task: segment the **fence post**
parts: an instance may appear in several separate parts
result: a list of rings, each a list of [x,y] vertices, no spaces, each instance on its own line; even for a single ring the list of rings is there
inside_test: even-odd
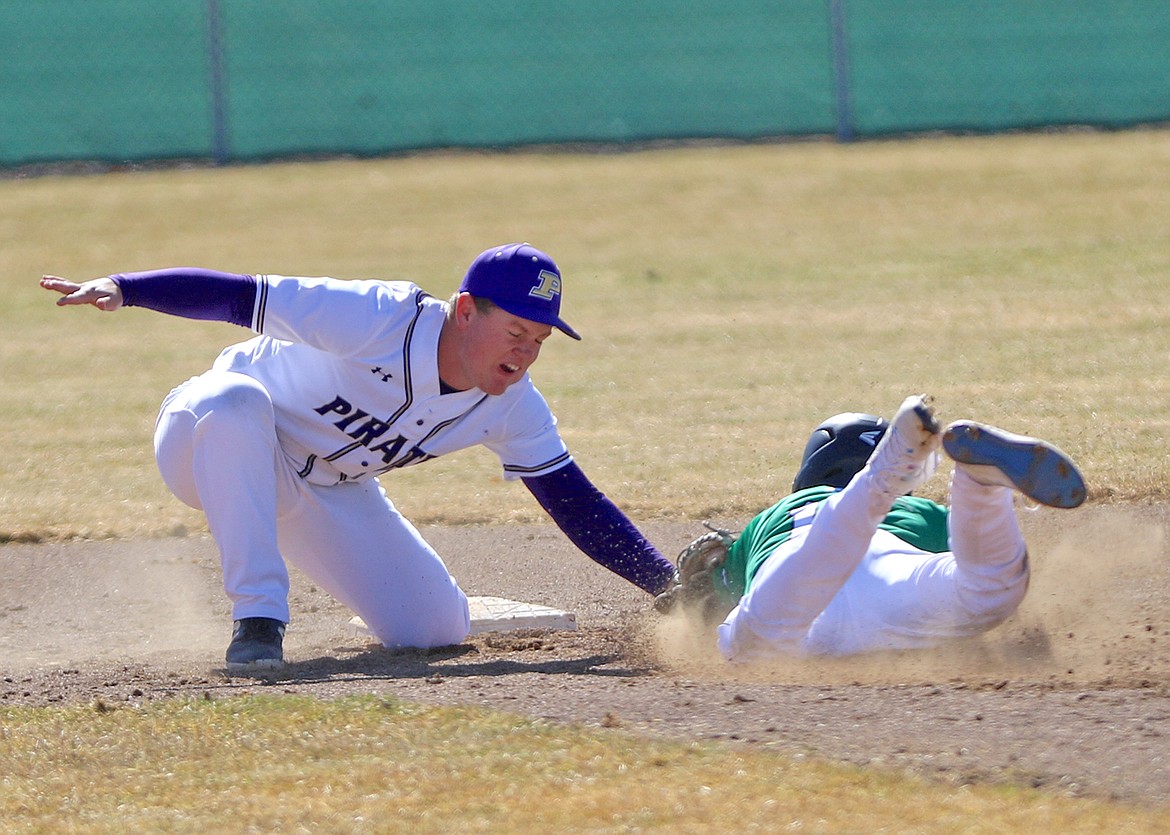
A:
[[[215,163],[220,165],[228,163],[230,157],[227,112],[226,70],[223,39],[223,28],[219,0],[207,0],[207,40],[209,75],[208,79],[212,110],[212,153]]]
[[[853,119],[851,109],[851,97],[849,71],[849,61],[846,26],[846,0],[830,0],[832,54],[835,88],[836,120],[836,136],[839,142],[848,142],[854,140]]]

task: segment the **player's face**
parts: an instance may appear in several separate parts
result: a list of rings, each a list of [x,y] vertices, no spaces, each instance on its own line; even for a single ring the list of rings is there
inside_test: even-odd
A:
[[[499,395],[515,382],[519,381],[538,357],[542,344],[551,334],[552,327],[517,317],[499,308],[495,308],[486,313],[473,308],[464,333],[464,367],[471,385],[489,394]]]

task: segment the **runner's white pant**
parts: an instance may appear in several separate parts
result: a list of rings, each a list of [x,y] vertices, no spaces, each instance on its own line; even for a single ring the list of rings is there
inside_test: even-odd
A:
[[[164,401],[155,430],[155,455],[165,483],[180,501],[203,511],[220,553],[224,587],[233,605],[233,618],[264,617],[290,622],[288,561],[359,616],[384,645],[425,648],[458,643],[470,632],[468,600],[437,554],[394,506],[376,479],[322,487],[304,482],[279,446],[271,397],[257,381],[237,372],[212,370],[177,387]]]
[[[1010,616],[1022,601],[1028,585],[1029,572],[1026,547],[1014,509],[1012,489],[979,484],[957,467],[952,482],[949,522],[950,552],[935,554],[921,551],[878,527],[893,501],[872,487],[867,468],[826,501],[797,512],[797,526],[789,540],[777,548],[758,570],[751,587],[718,630],[718,647],[731,660],[750,660],[771,655],[849,655],[868,651],[924,648],[986,631]]]

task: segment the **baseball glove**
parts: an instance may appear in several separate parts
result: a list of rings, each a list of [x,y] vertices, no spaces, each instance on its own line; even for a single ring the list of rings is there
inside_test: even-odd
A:
[[[676,577],[674,583],[655,598],[655,607],[658,612],[667,613],[679,610],[685,613],[699,616],[705,623],[717,623],[723,620],[732,607],[727,599],[715,586],[714,574],[725,562],[728,550],[735,540],[735,536],[730,532],[707,525],[709,532],[697,538],[681,551],[676,561]]]

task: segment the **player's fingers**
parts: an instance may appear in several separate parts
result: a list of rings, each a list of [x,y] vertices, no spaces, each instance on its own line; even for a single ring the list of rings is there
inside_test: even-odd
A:
[[[99,279],[80,284],[53,276],[43,276],[41,280],[42,286],[62,294],[55,303],[59,306],[90,304],[104,311],[114,311],[120,307],[122,301],[120,292],[116,284],[107,278]]]
[[[42,287],[63,294],[55,301],[58,306],[93,303],[98,296],[93,290],[92,285],[83,285],[55,276],[42,276],[40,283]]]
[[[40,284],[43,288],[66,294],[74,292],[79,289],[80,285],[57,276],[49,275],[43,275],[40,280]]]
[[[93,288],[85,287],[81,287],[71,291],[64,288],[60,290],[64,295],[57,299],[56,304],[60,306],[84,304],[96,304],[101,295]]]

